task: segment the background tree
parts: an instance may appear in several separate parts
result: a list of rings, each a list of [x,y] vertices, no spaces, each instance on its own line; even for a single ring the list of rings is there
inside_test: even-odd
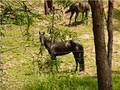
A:
[[[108,56],[108,63],[111,70],[112,67],[112,53],[113,39],[113,25],[112,21],[113,15],[113,0],[108,0],[108,16],[107,23],[108,37],[108,53],[107,58]]]
[[[52,0],[44,0],[44,7],[45,15],[49,15],[49,11],[52,10],[53,7]]]
[[[95,45],[96,61],[97,69],[98,85],[98,89],[101,90],[110,90],[114,89],[112,88],[111,75],[111,70],[108,65],[107,56],[105,42],[104,26],[104,21],[103,17],[104,17],[103,1],[101,0],[102,1],[97,0],[93,1],[89,0],[90,6],[91,4],[92,14],[93,25],[94,41]]]

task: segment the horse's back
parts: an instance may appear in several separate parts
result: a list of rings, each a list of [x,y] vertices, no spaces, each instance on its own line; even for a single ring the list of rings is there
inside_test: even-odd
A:
[[[70,8],[70,11],[73,12],[78,12],[79,10],[79,2],[75,2],[77,3],[73,3]]]
[[[83,50],[83,46],[81,42],[80,44],[80,42],[76,40],[72,40],[73,45],[75,45],[75,47],[80,48],[78,49]]]
[[[55,42],[51,47],[52,52],[57,56],[60,55],[64,55],[70,53],[72,49],[71,50],[71,45],[69,41],[64,41],[66,42]]]
[[[80,2],[82,3],[84,8],[85,8],[85,10],[89,11],[90,10],[90,6],[86,1],[82,1],[84,2]]]
[[[84,1],[82,2],[76,2],[71,5],[69,11],[72,12],[81,12],[90,11],[90,7],[88,3]]]

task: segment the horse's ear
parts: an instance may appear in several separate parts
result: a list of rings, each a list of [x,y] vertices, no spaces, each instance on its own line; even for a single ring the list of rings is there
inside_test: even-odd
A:
[[[45,35],[45,32],[43,32],[43,35]]]
[[[41,34],[39,30],[39,36]]]

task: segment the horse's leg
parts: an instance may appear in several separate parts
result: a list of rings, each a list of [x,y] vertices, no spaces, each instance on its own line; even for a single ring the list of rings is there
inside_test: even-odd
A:
[[[70,26],[72,17],[74,14],[74,12],[71,12],[69,24]]]
[[[76,12],[75,20],[75,24],[76,22],[77,18],[79,14],[79,12]]]
[[[75,71],[77,71],[78,65],[78,64],[79,60],[78,62],[79,58],[78,60],[79,54],[77,52],[73,52],[74,58],[76,62],[76,66]]]
[[[84,20],[84,10],[82,13],[82,23]]]
[[[80,55],[79,59],[80,57],[79,61],[80,67],[80,71],[84,71],[85,67],[84,69],[84,51],[80,51],[82,52],[78,54],[80,54]]]
[[[58,71],[58,67],[57,63],[56,56],[51,56],[52,61],[55,61],[56,70]],[[53,64],[52,62],[52,66],[53,68]]]
[[[75,71],[77,71],[78,65],[78,61],[79,60],[75,59],[76,63],[76,66]]]

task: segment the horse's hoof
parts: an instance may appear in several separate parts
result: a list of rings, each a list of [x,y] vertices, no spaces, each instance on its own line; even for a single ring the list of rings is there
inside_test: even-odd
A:
[[[71,24],[68,24],[68,27],[71,27]]]
[[[82,70],[79,70],[79,72],[82,72]]]
[[[71,27],[71,25],[68,25],[68,27]]]
[[[80,69],[79,72],[85,71],[84,70],[84,69]]]
[[[74,71],[75,72],[77,72],[76,68]]]

